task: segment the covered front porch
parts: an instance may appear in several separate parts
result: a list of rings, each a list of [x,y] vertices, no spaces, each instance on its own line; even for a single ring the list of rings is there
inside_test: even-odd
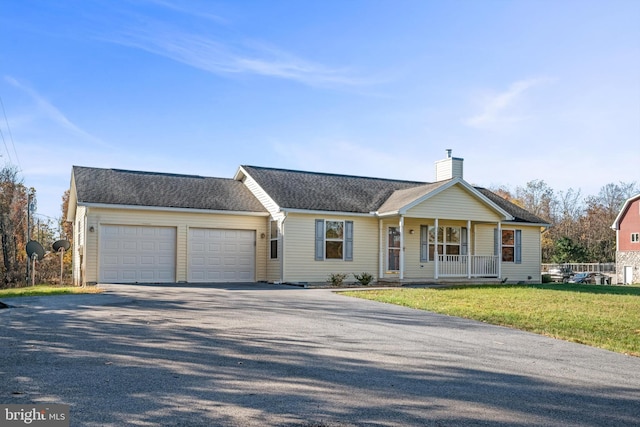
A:
[[[500,221],[493,222],[435,218],[413,218],[401,216],[380,220],[380,265],[379,278],[383,280],[396,281],[402,283],[422,282],[431,280],[460,279],[487,279],[496,283],[501,276],[501,267],[502,256],[498,256],[499,251],[494,237],[502,235]]]

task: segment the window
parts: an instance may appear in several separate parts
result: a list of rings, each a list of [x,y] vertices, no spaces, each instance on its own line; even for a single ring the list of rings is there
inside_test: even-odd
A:
[[[325,259],[343,259],[344,235],[344,221],[326,221],[325,236]]]
[[[495,249],[496,255],[501,256],[502,262],[509,262],[518,264],[521,263],[522,252],[521,247],[521,230],[505,229],[501,230],[501,236],[499,241],[497,237],[497,229],[494,229],[495,235]]]
[[[514,262],[515,256],[515,236],[514,230],[502,230],[502,262]]]
[[[631,242],[634,243],[639,243],[640,241],[640,233],[631,233]]]
[[[326,260],[338,260],[353,261],[353,221],[333,220],[316,219],[315,223],[316,227],[315,234],[315,258],[317,261]]]
[[[270,221],[270,259],[278,259],[278,221]]]
[[[436,243],[436,228],[432,226],[421,226],[421,251],[420,258],[421,262],[432,261],[434,260],[436,245],[437,244],[437,250],[439,255],[466,255],[466,235],[467,229],[463,227],[437,227],[437,241]]]

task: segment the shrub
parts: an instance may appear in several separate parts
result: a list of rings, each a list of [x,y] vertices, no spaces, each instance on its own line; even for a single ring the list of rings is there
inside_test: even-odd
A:
[[[331,273],[329,277],[329,281],[332,285],[333,286],[342,286],[344,281],[348,275],[349,274],[341,273]]]
[[[369,285],[373,280],[373,276],[368,273],[364,272],[360,274],[353,274],[355,278],[360,285],[365,286]]]
[[[543,274],[542,277],[542,283],[551,283],[552,281],[551,275],[549,274]]]

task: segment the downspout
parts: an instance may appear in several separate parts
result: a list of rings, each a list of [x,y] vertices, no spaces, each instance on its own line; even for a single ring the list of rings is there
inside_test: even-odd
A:
[[[399,279],[402,281],[404,278],[404,216],[401,214],[399,223],[400,235],[400,240],[399,263],[399,267],[400,271],[399,274]]]
[[[471,220],[467,220],[467,230],[466,234],[467,234],[466,240],[467,248],[466,253],[467,251],[466,257],[467,255],[467,269],[468,279],[472,278],[471,277],[472,270],[471,261],[472,263],[471,245],[471,241],[470,237],[471,231]]]
[[[497,243],[498,253],[496,254],[498,263],[498,279],[502,279],[501,265],[502,261],[502,244],[501,221],[499,221],[497,225],[497,231],[498,229],[497,236],[498,241]]]
[[[383,278],[384,272],[384,266],[383,245],[383,220],[379,218],[379,272],[378,277],[379,279]]]
[[[84,230],[83,233],[83,244],[82,251],[80,251],[80,282],[82,286],[86,286],[86,252],[88,244],[88,229],[87,225],[88,221],[88,212],[89,208],[86,208],[84,212],[83,225]]]
[[[285,283],[284,271],[285,255],[284,257],[285,251],[285,222],[287,218],[287,214],[288,213],[284,212],[284,216],[280,224],[280,241],[281,245],[280,249],[281,253],[279,265],[280,269],[280,285]]]

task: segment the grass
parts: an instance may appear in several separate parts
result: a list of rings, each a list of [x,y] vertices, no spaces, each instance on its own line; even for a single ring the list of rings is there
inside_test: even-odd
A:
[[[0,299],[5,298],[19,297],[38,296],[60,295],[65,294],[75,294],[98,293],[102,292],[102,290],[96,287],[79,287],[69,286],[47,285],[35,285],[37,286],[32,286],[16,288],[0,289]]]
[[[342,292],[345,295],[394,304],[511,327],[560,339],[584,344],[634,356],[640,356],[640,287],[563,284],[548,284],[544,285],[505,285],[497,286],[483,285],[443,288],[403,288],[386,290],[354,291]]]

